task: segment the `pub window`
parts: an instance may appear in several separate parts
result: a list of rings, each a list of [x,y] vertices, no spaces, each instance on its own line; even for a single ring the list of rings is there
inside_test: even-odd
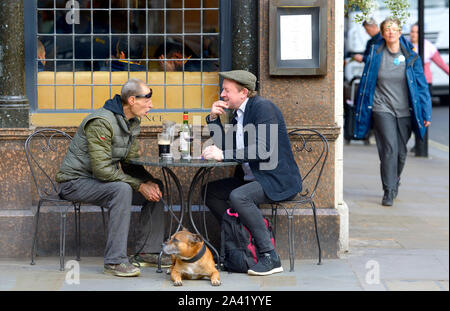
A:
[[[37,57],[36,102],[33,112],[37,113],[66,112],[88,112],[103,106],[105,101],[120,92],[121,87],[129,78],[140,78],[153,89],[154,112],[207,111],[219,96],[219,79],[218,75],[220,59],[219,46],[220,33],[219,26],[219,0],[38,0],[36,9],[37,17]]]

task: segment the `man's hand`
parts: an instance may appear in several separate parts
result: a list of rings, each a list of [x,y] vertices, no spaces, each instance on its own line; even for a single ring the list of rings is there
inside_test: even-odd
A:
[[[354,60],[360,63],[363,62],[363,55],[359,54],[355,54],[353,57]]]
[[[424,121],[424,126],[427,127],[432,123],[429,121]]]
[[[162,194],[157,184],[150,181],[146,182],[148,183],[142,183],[139,188],[139,192],[149,201],[156,202],[160,201]]]
[[[211,121],[216,119],[219,116],[225,113],[225,110],[223,110],[228,108],[228,104],[225,102],[220,100],[213,103],[210,114],[210,119]]]
[[[207,160],[213,159],[217,161],[223,161],[223,154],[222,150],[217,147],[213,145],[214,146],[210,146],[206,147],[202,153],[203,158]]]

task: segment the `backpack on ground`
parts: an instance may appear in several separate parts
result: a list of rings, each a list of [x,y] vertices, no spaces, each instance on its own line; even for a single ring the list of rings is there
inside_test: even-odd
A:
[[[260,255],[250,232],[241,222],[238,214],[231,209],[227,209],[222,218],[221,231],[221,241],[220,262],[222,269],[231,272],[247,273],[248,269],[257,263],[257,261]],[[264,221],[271,237],[272,243],[275,248],[275,243],[271,225],[268,219],[264,218]]]

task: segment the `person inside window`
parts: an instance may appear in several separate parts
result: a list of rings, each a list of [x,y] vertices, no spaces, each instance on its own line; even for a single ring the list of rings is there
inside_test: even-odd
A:
[[[143,55],[143,44],[137,41],[132,43],[128,44],[128,39],[125,37],[123,37],[118,39],[115,45],[116,59],[111,62],[111,71],[146,71],[146,66],[137,61],[133,61],[130,59],[141,59]],[[128,48],[130,48],[130,53],[128,53]]]
[[[177,42],[166,42],[165,47],[162,43],[155,52],[155,58],[159,59],[159,65],[161,71],[166,71],[170,72],[175,71],[190,71],[192,72],[197,71],[201,71],[201,62],[198,60],[194,60],[190,58],[197,58],[194,52],[186,44],[184,52],[185,57],[183,57],[183,48],[181,44]],[[164,48],[167,51],[164,54]]]
[[[38,72],[44,71],[44,69],[46,62],[45,60],[46,56],[45,48],[43,44],[40,40],[37,40],[37,58],[39,59],[38,62]]]

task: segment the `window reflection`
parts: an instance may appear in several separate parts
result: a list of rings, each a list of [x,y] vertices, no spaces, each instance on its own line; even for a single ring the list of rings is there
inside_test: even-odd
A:
[[[175,65],[177,71],[218,71],[219,57],[218,50],[219,19],[218,0],[187,0],[183,1],[179,0],[117,0],[105,1],[89,0],[75,1],[77,10],[71,10],[71,1],[55,0],[37,0],[38,36],[45,48],[47,60],[44,70],[54,70],[56,64],[57,70],[65,70],[69,68],[65,65],[60,68],[58,64],[64,64],[68,62],[57,62],[64,60],[82,61],[74,67],[76,71],[108,70],[110,61],[118,59],[138,62],[150,71],[163,70],[161,66],[154,67],[154,61],[173,61],[173,56],[161,53],[161,49],[177,47],[176,58],[184,61],[184,66]],[[120,54],[117,50],[117,42],[121,36],[127,37],[127,48]]]
[[[36,66],[38,73],[38,109],[74,110],[81,109],[95,109],[101,107],[106,99],[120,91],[121,85],[133,76],[150,84],[155,92],[154,99],[154,108],[163,110],[170,109],[206,109],[218,98],[219,92],[219,10],[219,0],[80,0],[76,1],[62,0],[37,0],[37,7],[37,53]]]

